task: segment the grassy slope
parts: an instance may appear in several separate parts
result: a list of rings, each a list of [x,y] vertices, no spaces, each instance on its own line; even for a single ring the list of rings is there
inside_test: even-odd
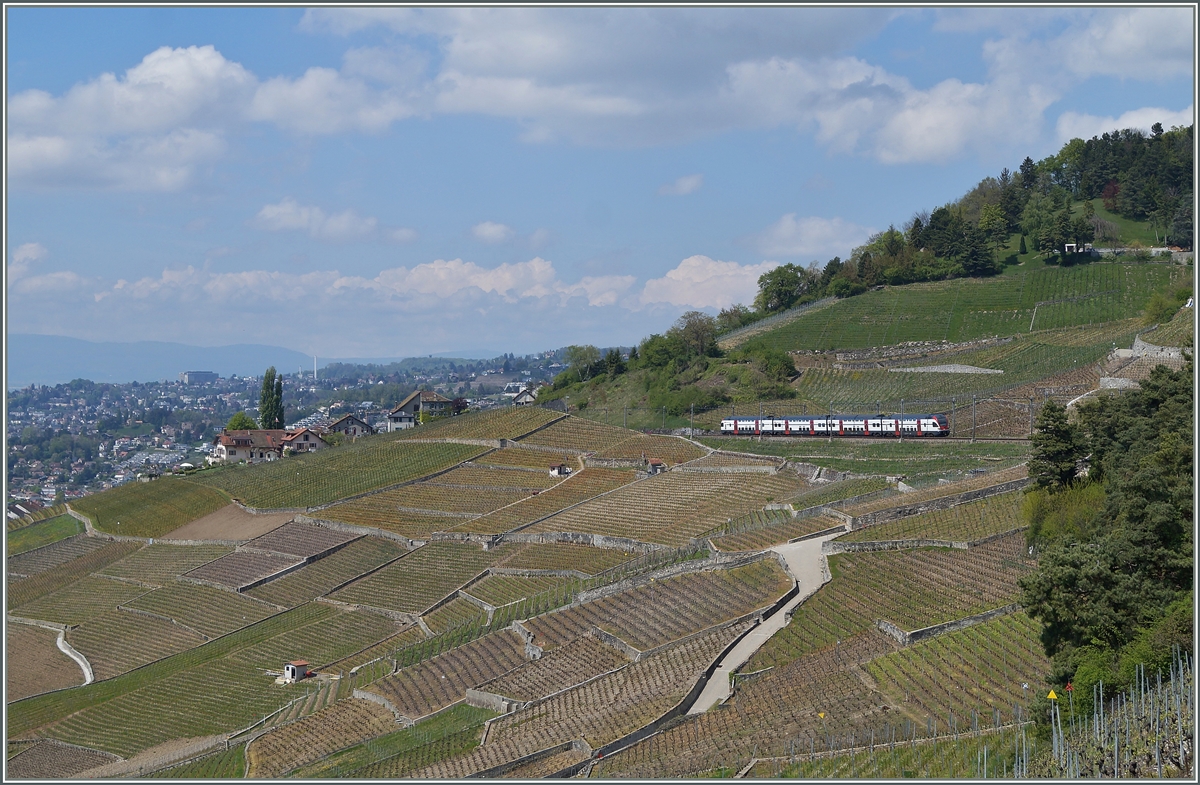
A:
[[[7,534],[7,555],[12,556],[44,546],[82,532],[84,527],[77,519],[67,515],[62,515],[45,521],[12,531]]]

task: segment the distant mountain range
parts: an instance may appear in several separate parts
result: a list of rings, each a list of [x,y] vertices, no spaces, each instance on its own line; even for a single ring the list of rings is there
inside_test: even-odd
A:
[[[313,356],[282,347],[252,344],[241,344],[213,347],[200,347],[177,343],[153,341],[122,342],[93,342],[61,336],[10,333],[7,337],[5,360],[7,373],[6,388],[13,389],[35,384],[53,385],[81,378],[99,382],[121,383],[175,380],[182,371],[211,370],[223,377],[260,375],[269,365],[284,373],[301,369],[312,371]],[[387,364],[404,358],[319,358],[318,364],[321,368],[331,362]],[[472,359],[489,359],[502,354],[485,350],[441,353],[433,356]]]

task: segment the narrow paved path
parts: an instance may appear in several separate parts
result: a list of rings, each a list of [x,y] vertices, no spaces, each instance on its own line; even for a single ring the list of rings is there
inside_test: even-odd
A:
[[[825,558],[820,551],[822,543],[844,533],[836,532],[825,536],[800,542],[775,546],[769,549],[782,555],[792,576],[796,579],[800,587],[799,594],[753,629],[725,656],[688,714],[701,714],[730,696],[730,674],[745,664],[762,645],[787,624],[790,613],[826,582]]]

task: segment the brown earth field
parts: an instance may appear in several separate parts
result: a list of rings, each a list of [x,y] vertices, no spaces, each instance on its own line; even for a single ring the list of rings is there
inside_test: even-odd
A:
[[[169,540],[212,540],[245,541],[262,535],[290,521],[294,517],[294,513],[250,514],[233,503],[223,508],[191,522],[165,535],[160,539]]]
[[[48,691],[83,684],[84,677],[80,666],[57,648],[56,642],[58,633],[54,630],[22,624],[8,624],[6,633],[6,663],[7,701],[11,702],[32,695]]]

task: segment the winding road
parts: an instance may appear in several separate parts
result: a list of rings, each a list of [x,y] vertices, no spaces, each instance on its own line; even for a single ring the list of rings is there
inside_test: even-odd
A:
[[[775,546],[769,549],[778,553],[783,557],[789,571],[800,587],[799,594],[752,629],[722,660],[696,702],[688,712],[689,715],[701,714],[730,696],[730,675],[748,661],[759,648],[788,623],[792,612],[828,580],[825,559],[821,552],[821,544],[844,533],[839,531],[817,538]]]

